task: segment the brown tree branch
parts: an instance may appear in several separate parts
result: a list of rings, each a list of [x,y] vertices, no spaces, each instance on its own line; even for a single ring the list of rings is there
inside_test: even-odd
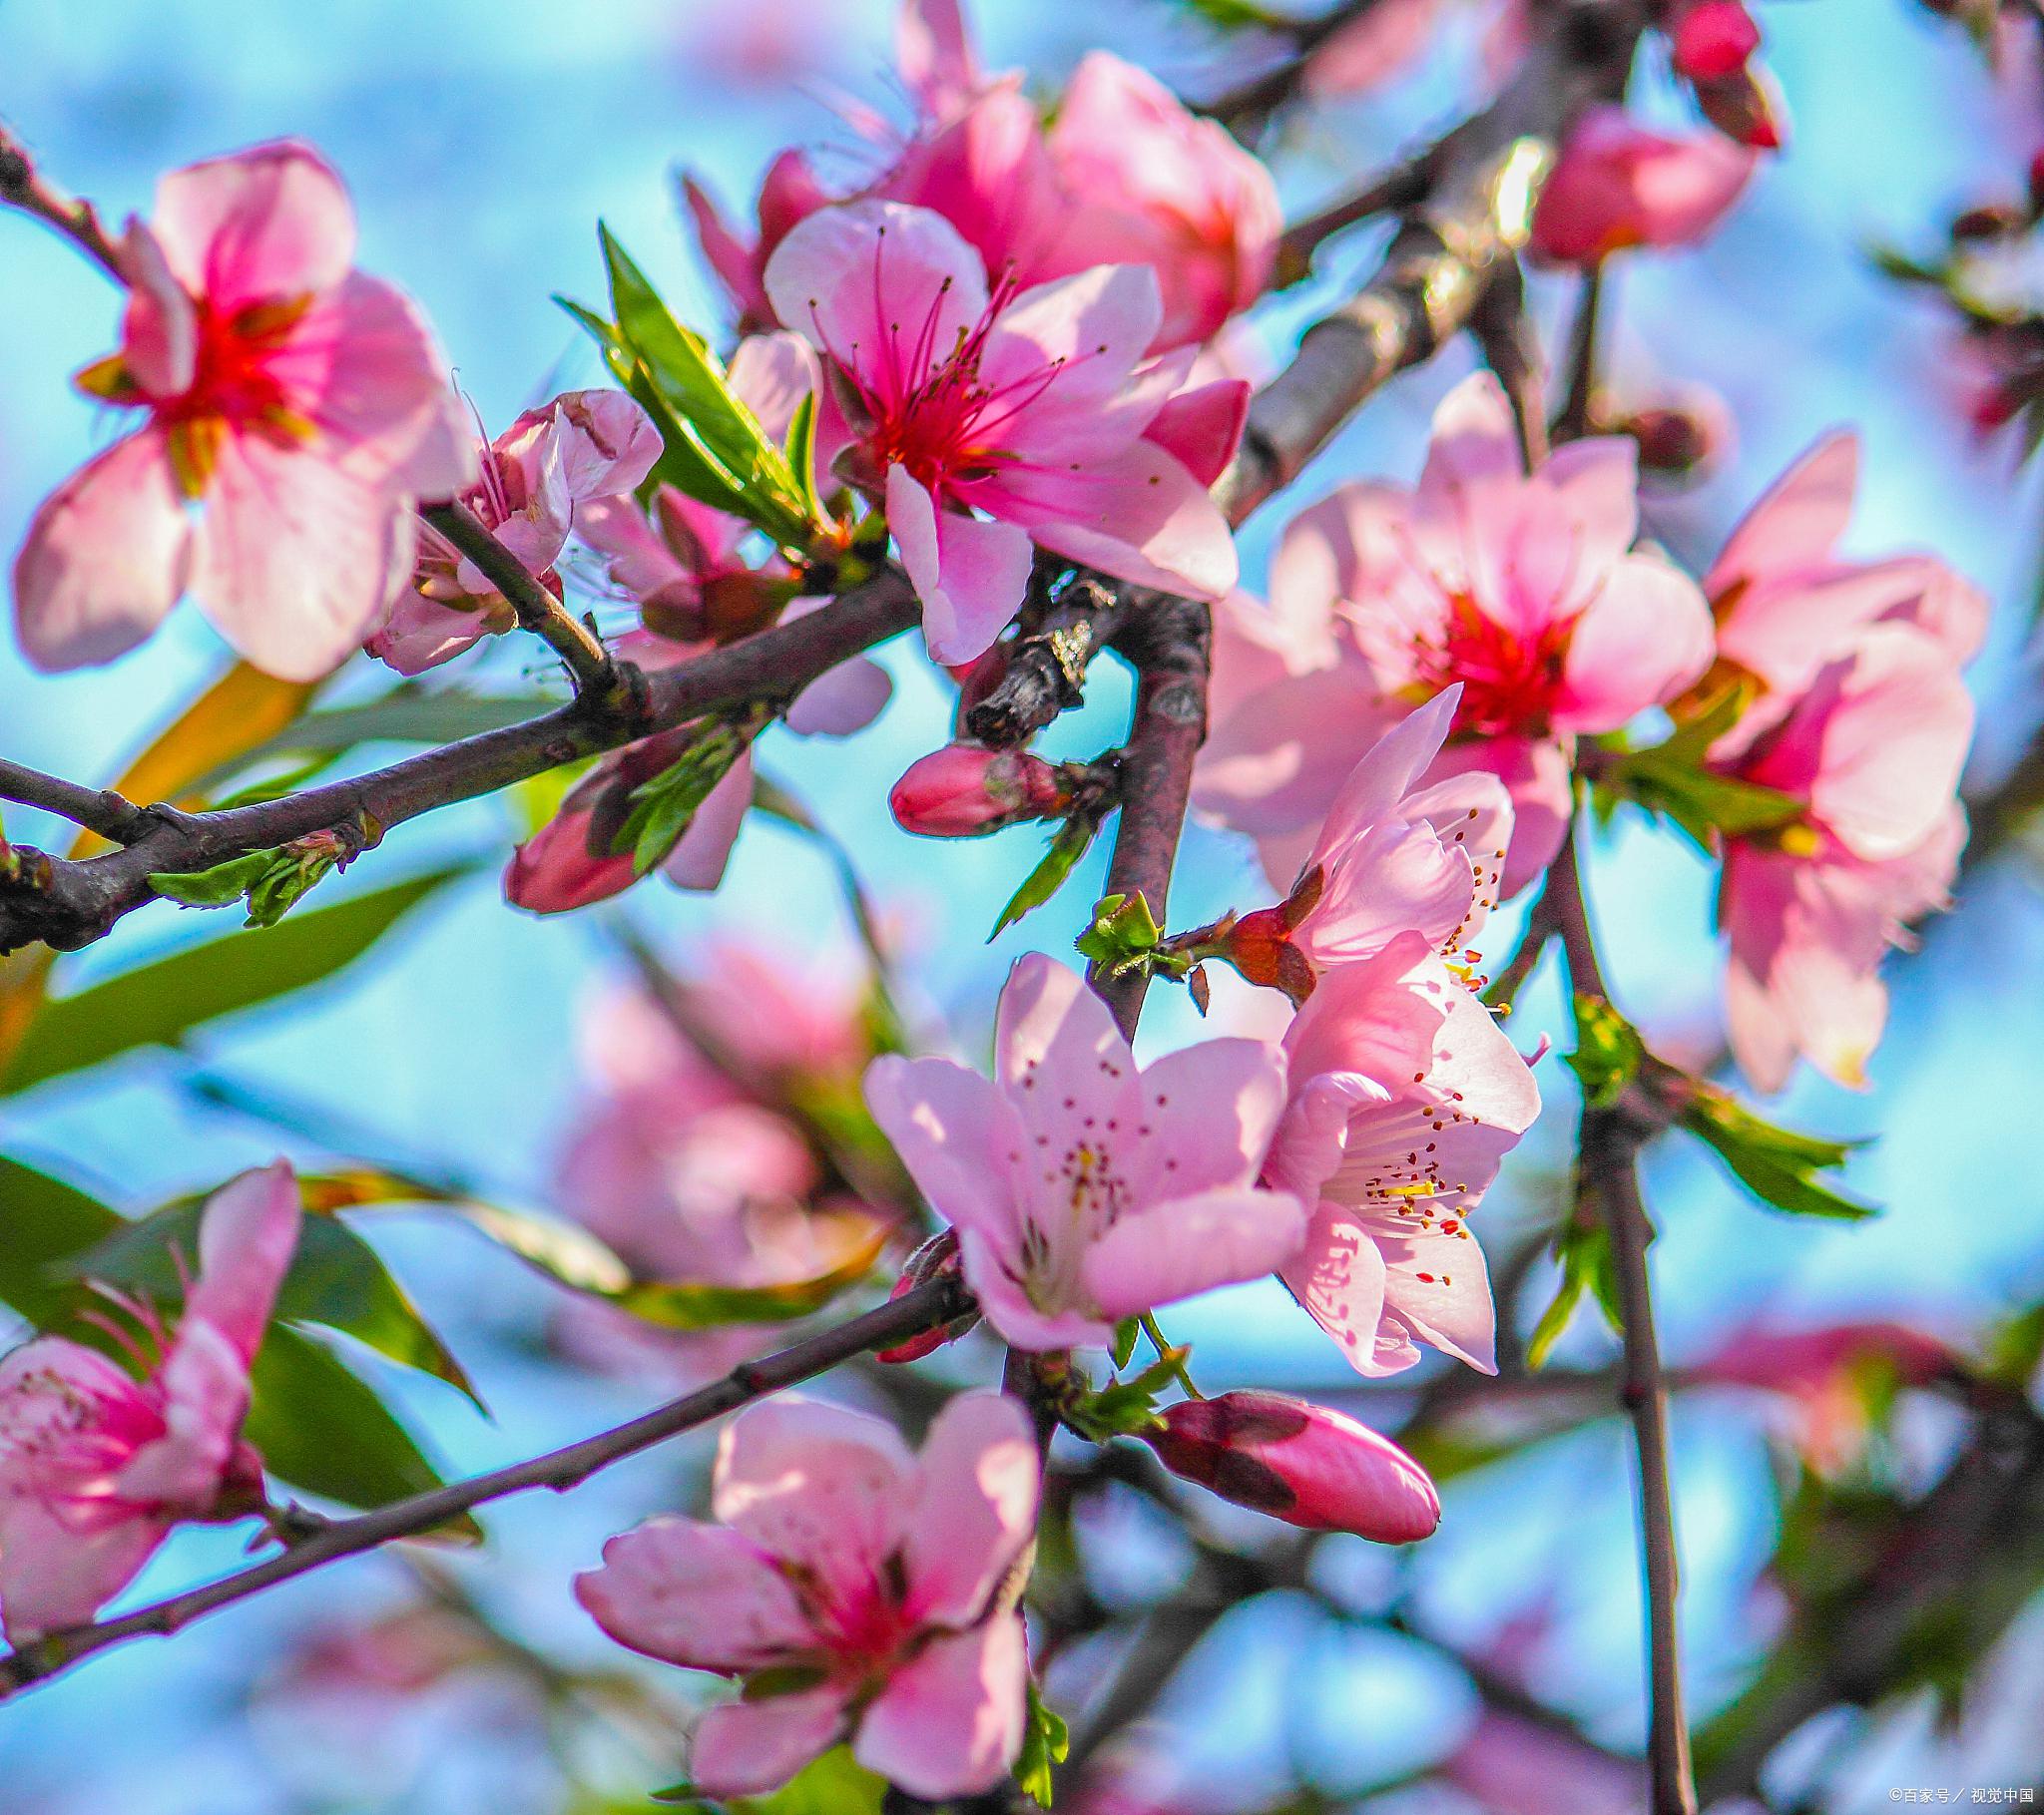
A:
[[[125,287],[128,281],[116,243],[108,236],[92,204],[70,196],[43,178],[20,139],[0,122],[0,206],[9,206],[40,220],[74,242]]]
[[[150,814],[114,791],[89,788],[0,757],[0,797],[51,812],[116,843],[126,842],[154,823]]]
[[[578,694],[617,687],[621,677],[609,651],[588,627],[575,618],[555,595],[542,585],[464,504],[455,500],[420,507],[419,516],[483,574],[511,605],[522,628],[540,637],[555,651],[569,671]]]
[[[1637,1151],[1655,1124],[1635,1120],[1621,1104],[1602,1109],[1585,1102],[1578,1150],[1579,1190],[1600,1210],[1608,1227],[1619,1288],[1623,1346],[1621,1398],[1633,1426],[1638,1463],[1650,1681],[1649,1759],[1654,1815],[1695,1815],[1697,1807],[1680,1657],[1677,1548],[1669,1464],[1667,1398],[1654,1324],[1647,1251],[1653,1233],[1639,1185]],[[1609,1003],[1594,944],[1571,830],[1548,873],[1546,887],[1574,989],[1579,996]]]
[[[742,1364],[725,1378],[608,1431],[540,1456],[322,1527],[316,1534],[250,1569],[123,1616],[47,1636],[0,1657],[0,1700],[68,1669],[90,1655],[135,1637],[172,1634],[198,1617],[341,1559],[427,1532],[486,1502],[539,1487],[565,1492],[617,1461],[799,1383],[861,1354],[896,1344],[953,1320],[970,1309],[970,1299],[955,1280],[939,1277],[879,1307],[759,1360]]]

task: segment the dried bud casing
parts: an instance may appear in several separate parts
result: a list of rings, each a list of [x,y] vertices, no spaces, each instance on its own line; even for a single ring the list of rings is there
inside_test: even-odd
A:
[[[1278,1394],[1243,1390],[1215,1398],[1183,1401],[1166,1408],[1160,1425],[1143,1434],[1169,1470],[1230,1500],[1305,1529],[1348,1532],[1380,1543],[1408,1543],[1427,1537],[1439,1526],[1440,1506],[1433,1484],[1419,1464],[1388,1439],[1341,1413]]]
[[[963,1276],[956,1231],[947,1228],[925,1241],[911,1253],[890,1295],[890,1302],[936,1278],[945,1277],[962,1281]],[[916,1360],[967,1334],[980,1321],[977,1310],[876,1353],[876,1359],[884,1363],[902,1363]]]
[[[1779,151],[1784,143],[1783,123],[1787,111],[1772,77],[1761,68],[1743,68],[1723,78],[1696,84],[1697,104],[1708,121],[1727,138],[1756,151]]]
[[[1026,750],[992,750],[970,743],[954,743],[920,758],[897,780],[889,795],[890,808],[902,829],[925,836],[962,837],[982,835],[1021,821],[1060,816],[1072,803],[1055,766]]]

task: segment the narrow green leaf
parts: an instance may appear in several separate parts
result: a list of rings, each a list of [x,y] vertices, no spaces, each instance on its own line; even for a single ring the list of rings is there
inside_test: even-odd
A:
[[[636,875],[644,876],[664,861],[690,827],[697,811],[749,746],[762,721],[757,716],[747,722],[717,721],[703,728],[670,766],[632,790],[630,809],[612,844],[615,853],[631,853]]]
[[[1113,1364],[1117,1371],[1125,1369],[1133,1357],[1141,1330],[1141,1321],[1139,1317],[1132,1316],[1123,1319],[1116,1325],[1112,1354]]]
[[[1053,1766],[1064,1761],[1069,1752],[1069,1730],[1066,1722],[1045,1702],[1033,1680],[1027,1688],[1027,1712],[1023,1744],[1014,1768],[1015,1779],[1023,1792],[1045,1809],[1052,1805],[1054,1785]]]
[[[1614,1257],[1608,1231],[1600,1221],[1571,1219],[1557,1232],[1553,1251],[1563,1273],[1554,1298],[1544,1310],[1527,1344],[1526,1358],[1529,1368],[1540,1369],[1571,1321],[1576,1308],[1587,1291],[1596,1299],[1614,1333],[1622,1332]]]
[[[1586,1102],[1593,1108],[1609,1108],[1638,1074],[1647,1054],[1638,1032],[1604,999],[1578,994],[1573,1000],[1578,1039],[1575,1051],[1565,1057],[1583,1087]]]
[[[1840,1167],[1856,1143],[1803,1134],[1766,1122],[1722,1091],[1699,1087],[1683,1113],[1682,1126],[1711,1145],[1735,1176],[1765,1203],[1789,1213],[1855,1221],[1877,1213],[1876,1208],[1841,1193],[1817,1175]]]
[[[466,863],[438,868],[389,886],[305,913],[274,929],[230,934],[127,971],[72,996],[47,1002],[0,1084],[1,1095],[94,1066],[143,1046],[180,1044],[201,1026],[324,981],[361,956],[413,908],[474,868]]]
[[[989,936],[989,942],[1036,907],[1044,904],[1057,892],[1090,845],[1098,829],[1098,821],[1086,814],[1067,820],[1052,839],[1042,859],[1006,904]]]
[[[444,743],[518,724],[560,706],[561,699],[540,694],[484,695],[457,688],[437,692],[407,685],[363,704],[309,712],[208,774],[196,785],[198,792],[215,788],[259,762],[285,756],[334,756],[371,742]]]
[[[79,1299],[76,1284],[61,1271],[66,1258],[88,1248],[125,1224],[118,1212],[79,1189],[17,1160],[0,1156],[0,1298],[40,1331],[62,1324]]]
[[[236,904],[268,871],[273,853],[260,850],[196,873],[152,873],[147,879],[158,894],[188,907],[213,908]]]
[[[824,516],[823,504],[815,483],[815,457],[817,408],[816,393],[812,390],[805,393],[797,403],[784,442],[783,457],[794,481],[798,497],[811,523],[820,523]]]

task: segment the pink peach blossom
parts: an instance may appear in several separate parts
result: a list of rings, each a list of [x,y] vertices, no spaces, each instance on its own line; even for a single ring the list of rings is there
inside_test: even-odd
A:
[[[174,1338],[140,1382],[103,1353],[63,1337],[40,1336],[0,1360],[0,1618],[16,1645],[87,1621],[134,1578],[179,1520],[239,1517],[261,1503],[261,1463],[239,1435],[250,1400],[249,1370],[296,1243],[301,1211],[297,1183],[287,1163],[279,1162],[231,1181],[209,1199],[200,1227],[200,1271]]]
[[[1564,1808],[1571,1815],[1635,1815],[1648,1801],[1645,1767],[1601,1751],[1584,1741],[1515,1715],[1486,1710],[1452,1756],[1440,1768],[1440,1776],[1488,1815],[1551,1815]]]
[[[480,479],[460,499],[535,578],[559,591],[553,568],[576,525],[578,509],[631,490],[644,479],[663,451],[659,433],[641,406],[622,390],[568,392],[520,416],[501,436],[479,448]],[[516,611],[488,580],[430,525],[421,525],[411,587],[401,595],[385,625],[366,643],[367,652],[403,676],[415,675],[453,658],[488,636],[516,628]]]
[[[859,1762],[913,1795],[939,1800],[991,1790],[1009,1772],[1023,1739],[1028,1668],[1023,1620],[1003,1587],[1034,1533],[1041,1477],[1028,1417],[1016,1400],[981,1391],[951,1398],[914,1456],[891,1426],[860,1413],[790,1397],[752,1406],[723,1431],[712,1488],[716,1526],[668,1515],[607,1543],[602,1568],[577,1578],[577,1597],[612,1638],[650,1656],[759,1685],[756,1693],[711,1709],[696,1728],[690,1763],[695,1784],[716,1797],[774,1789],[821,1752],[848,1739]]]
[[[978,255],[939,215],[871,201],[818,213],[793,229],[773,256],[766,280],[777,311],[826,355],[844,392],[855,440],[838,465],[883,500],[902,562],[924,605],[924,634],[934,660],[967,663],[991,645],[1023,601],[1035,544],[1130,581],[1212,599],[1235,581],[1237,559],[1227,524],[1202,485],[1179,459],[1146,435],[1184,369],[1140,363],[1161,317],[1156,277],[1139,266],[1107,266],[1013,295],[1005,286],[989,296]]]
[[[1220,124],[1194,115],[1152,75],[1102,50],[1085,56],[1066,90],[1046,144],[1055,179],[1072,206],[1042,275],[1062,274],[1109,262],[1147,263],[1158,275],[1164,315],[1149,344],[1154,351],[1206,341],[1264,294],[1272,278],[1283,219],[1274,181],[1267,167]]]
[[[145,411],[146,422],[67,480],[38,510],[14,569],[17,627],[27,659],[45,671],[108,662],[145,640],[188,590],[224,637],[256,667],[287,680],[320,678],[372,633],[412,565],[415,499],[449,497],[474,480],[474,453],[427,326],[398,289],[352,269],[356,227],[340,179],[309,146],[282,141],[173,172],[160,182],[153,223],[130,219],[121,253],[131,287],[120,352],[83,373],[82,387],[116,405]]]
[[[1311,901],[1295,919],[1282,907],[1246,916],[1236,927],[1237,938],[1254,933],[1267,914],[1289,920],[1282,936],[1319,975],[1333,966],[1372,957],[1406,931],[1418,930],[1452,967],[1471,975],[1481,956],[1473,944],[1496,901],[1514,821],[1511,797],[1497,776],[1477,770],[1424,786],[1418,784],[1444,744],[1462,692],[1457,682],[1398,722],[1362,758],[1334,798],[1293,887],[1292,902]]]
[[[1532,1072],[1483,1007],[1428,948],[1425,935],[1412,931],[1364,962],[1339,966],[1325,975],[1285,1035],[1291,1098],[1265,1171],[1266,1181],[1315,1204],[1302,1246],[1279,1271],[1296,1297],[1364,1375],[1385,1375],[1413,1365],[1424,1341],[1486,1372],[1494,1371],[1494,1318],[1484,1259],[1467,1223],[1506,1155],[1536,1118],[1541,1103]]]
[[[1417,489],[1352,483],[1303,514],[1288,530],[1273,573],[1274,617],[1257,636],[1241,629],[1251,607],[1225,610],[1216,663],[1235,701],[1201,755],[1197,800],[1217,818],[1260,839],[1268,870],[1288,876],[1354,764],[1406,705],[1461,683],[1452,734],[1424,779],[1487,771],[1505,782],[1516,812],[1501,893],[1513,895],[1544,868],[1560,847],[1571,803],[1569,768],[1577,735],[1616,729],[1649,707],[1675,698],[1711,665],[1711,615],[1695,584],[1658,554],[1636,551],[1635,444],[1619,436],[1566,443],[1528,476],[1502,389],[1485,373],[1458,384],[1436,411],[1431,447]],[[1245,688],[1226,677],[1243,660],[1269,680]]]
[[[1668,248],[1692,243],[1710,232],[1737,202],[1756,168],[1756,153],[1711,132],[1676,139],[1639,126],[1618,105],[1606,104],[1587,111],[1566,140],[1536,206],[1529,247],[1536,257],[1556,262],[1592,265],[1620,250],[1641,246]]]
[[[1340,1412],[1271,1392],[1234,1391],[1214,1398],[1178,1401],[1165,1409],[1159,1425],[1140,1434],[1172,1472],[1236,1502],[1304,1529],[1346,1532],[1382,1543],[1405,1544],[1429,1537],[1440,1523],[1440,1505],[1434,1485],[1422,1467],[1390,1440]]]
[[[822,186],[804,152],[789,149],[776,157],[766,172],[755,209],[757,231],[753,239],[744,238],[692,175],[682,179],[683,202],[691,215],[703,255],[738,306],[740,331],[749,334],[772,329],[776,324],[763,278],[766,263],[786,233],[806,216],[839,200]]]
[[[967,1280],[989,1320],[1011,1344],[1037,1350],[1110,1343],[1117,1320],[1163,1303],[1271,1271],[1298,1247],[1303,1210],[1296,1197],[1257,1186],[1256,1178],[1284,1103],[1284,1068],[1278,1050],[1259,1040],[1215,1039],[1178,1052],[1139,1072],[1109,1013],[1078,974],[1038,954],[1017,962],[1000,999],[994,1081],[946,1059],[881,1057],[866,1072],[866,1103],[931,1206],[957,1226]]]
[[[1716,615],[1719,660],[1752,678],[1762,688],[1720,750],[1742,747],[1781,717],[1826,664],[1848,653],[1864,626],[1882,622],[1908,623],[1933,638],[1956,665],[1971,660],[1984,638],[1990,609],[1983,593],[1937,558],[1919,553],[1856,562],[1836,549],[1849,524],[1857,482],[1860,443],[1850,431],[1832,431],[1798,456],[1734,529],[1703,585]]]
[[[1877,623],[1861,632],[1852,654],[1823,668],[1785,718],[1738,758],[1737,775],[1804,802],[1805,817],[1786,828],[1727,841],[1718,919],[1731,944],[1726,986],[1730,1040],[1743,1071],[1764,1092],[1783,1087],[1798,1054],[1838,1083],[1859,1087],[1885,1021],[1886,992],[1877,971],[1887,947],[1906,943],[1908,922],[1944,904],[1966,833],[1955,790],[1972,730],[1972,704],[1949,654],[1933,637],[1908,623]]]

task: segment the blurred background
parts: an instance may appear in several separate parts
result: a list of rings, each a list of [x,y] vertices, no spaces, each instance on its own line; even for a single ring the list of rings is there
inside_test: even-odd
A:
[[[675,204],[682,167],[742,211],[772,153],[794,143],[855,169],[848,101],[904,120],[883,0],[406,0],[294,9],[188,0],[9,0],[0,7],[0,110],[60,181],[119,219],[174,165],[284,133],[312,139],[345,173],[361,219],[361,262],[420,299],[487,426],[600,370],[550,294],[602,298],[595,223],[605,220],[688,319],[723,321]],[[1110,1747],[1127,1785],[1118,1809],[1619,1810],[1635,1804],[1597,1745],[1636,1750],[1644,1728],[1630,1450],[1607,1390],[1558,1391],[1515,1424],[1507,1382],[1499,1419],[1436,1445],[1447,1518],[1438,1537],[1407,1553],[1337,1539],[1234,1577],[1279,1530],[1206,1502],[1198,1543],[1131,1484],[1090,1480],[1074,1502],[1086,1550],[1068,1588],[1089,1613],[1052,1662],[1052,1696],[1084,1731],[1134,1644],[1155,1643],[1157,1703]],[[2034,855],[2018,840],[1967,875],[1957,911],[1893,969],[1894,1019],[1863,1096],[1805,1081],[1778,1109],[1793,1127],[1860,1138],[1848,1184],[1884,1213],[1856,1226],[1780,1217],[1755,1205],[1693,1144],[1656,1146],[1648,1170],[1664,1352],[1698,1379],[1673,1414],[1689,1663],[1701,1725],[1778,1667],[1785,1619],[1943,1473],[1973,1429],[1963,1406],[1818,1370],[1786,1391],[1710,1383],[1713,1358],[1742,1327],[1892,1320],[1974,1354],[2044,1297],[2044,1190],[2035,1161],[2044,940]],[[1972,678],[1982,710],[1973,781],[1991,787],[2040,719],[2030,649],[2041,500],[2009,437],[1983,439],[1969,419],[1972,372],[1945,313],[1875,270],[1872,245],[1936,246],[1954,210],[2017,193],[2040,136],[2036,84],[1993,75],[1962,33],[1905,0],[1782,0],[1764,18],[1794,134],[1724,229],[1699,251],[1631,262],[1616,281],[1611,385],[1623,400],[1692,385],[1721,398],[1731,442],[1700,484],[1650,501],[1652,531],[1699,570],[1755,493],[1826,426],[1854,423],[1866,444],[1852,553],[1932,548],[1994,596],[1997,629]],[[540,921],[504,907],[495,878],[518,828],[510,804],[485,800],[404,825],[321,902],[455,861],[476,866],[318,988],[0,1100],[0,1150],[136,1211],[272,1157],[375,1159],[516,1204],[575,1209],[562,1164],[618,1091],[590,1032],[632,977],[628,938],[687,976],[713,977],[737,940],[812,1004],[864,963],[828,852],[756,815],[714,899],[647,884],[611,910]],[[633,1461],[575,1493],[487,1508],[488,1551],[355,1561],[240,1606],[172,1641],[134,1644],[0,1712],[3,1815],[598,1814],[682,1775],[678,1722],[696,1685],[607,1646],[568,1593],[607,1533],[699,1494],[709,1446],[684,1442]],[[989,945],[984,931],[1039,849],[1035,830],[943,847],[909,840],[886,815],[885,784],[948,733],[949,696],[914,646],[893,646],[894,701],[854,746],[774,739],[761,764],[853,854],[893,952],[903,1013],[922,1041],[982,1058],[998,981],[1022,949],[1060,950],[1101,880],[1103,847],[1054,905]],[[449,1385],[349,1352],[444,1472],[486,1468],[630,1416],[703,1358],[627,1355],[563,1328],[559,1291],[448,1218],[392,1209],[358,1221],[472,1375],[487,1417]],[[1982,1648],[1923,1643],[1855,1709],[1821,1693],[1760,1775],[1770,1806],[1870,1811],[1903,1785],[2010,1788],[2044,1782],[2044,1616],[2033,1533]],[[23,220],[0,220],[0,545],[13,550],[37,501],[113,432],[65,379],[114,343],[116,300],[89,264]],[[1594,852],[1592,889],[1614,990],[1661,1050],[1701,1059],[1719,1040],[1707,869],[1679,840],[1624,820]],[[33,677],[0,639],[0,749],[77,779],[108,779],[227,660],[194,612],[121,664],[60,680]],[[1275,1284],[1220,1293],[1166,1319],[1206,1384],[1317,1389],[1385,1430],[1455,1407],[1431,1369],[1365,1390]],[[1295,214],[1467,111],[1484,19],[1449,8],[1433,52],[1389,89],[1320,107],[1266,148]],[[1194,90],[1226,85],[1229,52],[1199,21],[1159,0],[1112,8],[975,1],[985,62],[1054,80],[1101,43]],[[1533,1250],[1566,1186],[1573,1081],[1549,1059],[1546,1116],[1488,1199],[1479,1229],[1528,1327],[1550,1294],[1553,1267]],[[1416,473],[1432,403],[1470,361],[1460,346],[1385,391],[1245,538],[1252,583],[1285,514],[1341,477]],[[1265,900],[1247,843],[1196,827],[1183,850],[1174,923]],[[226,929],[158,908],[59,969],[67,993]],[[1252,324],[1266,369],[1381,247],[1366,228]],[[1046,747],[1088,757],[1119,737],[1127,677],[1108,663]],[[181,1533],[131,1592],[140,1601],[235,1564],[239,1533]],[[462,684],[510,692],[554,684],[516,638],[461,664]],[[1550,1367],[1599,1376],[1616,1345],[1585,1315]],[[1183,994],[1161,991],[1143,1033],[1152,1054],[1195,1035]],[[1563,1024],[1545,968],[1511,1023],[1523,1047]],[[931,1379],[993,1380],[998,1353],[982,1340],[944,1352]],[[1215,1604],[1188,1630],[1144,1617],[1193,1581]],[[1519,1684],[1596,1745],[1511,1709]],[[1990,1528],[1965,1542],[2019,1564],[2025,1534]],[[54,828],[10,807],[9,835],[55,846]],[[1535,302],[1552,331],[1568,297],[1541,284]],[[1223,983],[1217,1017],[1250,1014]]]

